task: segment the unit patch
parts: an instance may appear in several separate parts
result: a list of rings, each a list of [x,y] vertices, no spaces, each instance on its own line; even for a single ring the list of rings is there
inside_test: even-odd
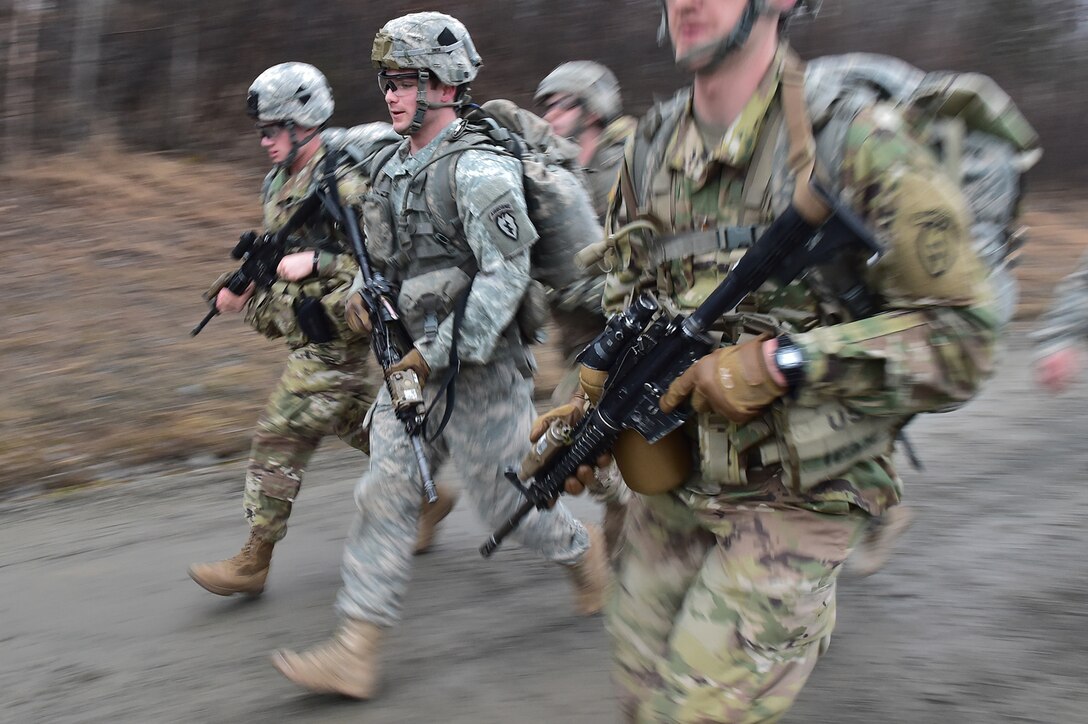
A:
[[[505,203],[497,205],[490,210],[489,214],[490,218],[496,225],[501,232],[513,240],[517,240],[519,235],[519,230],[512,205]]]

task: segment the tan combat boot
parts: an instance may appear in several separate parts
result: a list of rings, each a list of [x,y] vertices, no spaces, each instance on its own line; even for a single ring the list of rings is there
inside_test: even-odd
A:
[[[296,684],[312,692],[339,694],[357,699],[369,699],[376,693],[378,679],[378,649],[382,633],[380,628],[368,622],[354,619],[344,619],[340,626],[331,639],[302,653],[285,650],[278,650],[272,654],[272,664],[283,675]]]
[[[567,568],[575,590],[575,608],[579,615],[589,616],[599,612],[604,607],[611,582],[611,571],[608,561],[604,536],[600,528],[594,525],[586,525],[589,535],[589,547],[579,562]]]
[[[459,497],[459,491],[436,482],[436,491],[439,499],[433,504],[427,503],[425,498],[422,505],[416,544],[414,551],[416,555],[426,553],[432,546],[438,525],[452,510]]]
[[[212,563],[200,563],[191,565],[188,571],[189,575],[196,583],[212,593],[223,596],[239,593],[256,595],[263,591],[270,564],[274,543],[260,539],[253,531],[239,553],[230,559]]]
[[[881,516],[870,521],[857,550],[851,556],[847,565],[847,570],[853,577],[866,577],[879,571],[886,563],[897,541],[909,527],[913,519],[913,513],[907,506],[900,504],[887,510]]]

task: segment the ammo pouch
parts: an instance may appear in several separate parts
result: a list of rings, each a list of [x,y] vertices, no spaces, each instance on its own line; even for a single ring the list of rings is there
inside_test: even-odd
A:
[[[516,315],[516,322],[523,338],[531,344],[536,343],[543,343],[547,338],[545,328],[551,317],[547,290],[543,284],[535,279],[531,279]]]
[[[813,408],[790,404],[773,406],[772,411],[738,428],[720,416],[703,414],[698,417],[699,455],[703,481],[717,487],[748,484],[747,471],[750,467],[763,470],[780,468],[782,483],[795,493],[805,493],[820,483],[842,476],[857,464],[890,452],[895,438],[904,423],[904,418],[864,415],[838,402],[828,402]]]
[[[426,338],[429,342],[437,336],[440,324],[454,309],[459,299],[468,289],[471,283],[471,277],[458,267],[454,266],[429,272],[406,280],[401,285],[398,304],[403,320],[413,339]]]
[[[304,296],[295,303],[295,312],[299,327],[302,332],[308,339],[312,343],[322,344],[330,342],[337,337],[335,327],[320,299]]]

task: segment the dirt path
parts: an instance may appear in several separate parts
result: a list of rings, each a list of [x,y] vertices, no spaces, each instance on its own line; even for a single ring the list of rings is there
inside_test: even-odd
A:
[[[474,553],[483,533],[465,505],[456,510],[433,553],[418,559],[404,624],[392,634],[385,656],[384,690],[378,700],[363,705],[304,695],[287,684],[269,665],[265,654],[276,646],[303,646],[322,639],[332,627],[340,545],[351,515],[350,488],[365,459],[339,445],[322,451],[276,559],[266,596],[253,600],[221,600],[198,589],[184,574],[188,563],[234,552],[246,533],[238,514],[241,462],[139,478],[130,483],[55,498],[6,503],[0,510],[0,644],[0,721],[49,722],[605,722],[614,721],[606,638],[599,619],[575,619],[562,573],[513,547],[484,562]],[[1085,388],[1058,400],[1037,393],[1027,376],[1025,346],[1019,341],[985,395],[961,412],[924,419],[912,427],[912,437],[928,469],[904,473],[917,520],[888,569],[869,579],[843,581],[836,639],[788,721],[812,723],[896,722],[1088,722],[1088,628],[1084,616],[1088,577],[1088,507]],[[577,511],[596,516],[594,507],[577,500]]]

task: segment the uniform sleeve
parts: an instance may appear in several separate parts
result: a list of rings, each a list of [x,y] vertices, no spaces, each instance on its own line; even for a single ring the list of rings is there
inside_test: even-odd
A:
[[[514,318],[530,281],[530,250],[538,235],[528,216],[519,161],[484,151],[466,151],[458,158],[454,175],[457,207],[468,243],[475,257],[478,270],[472,282],[458,339],[458,356],[468,363],[485,363],[491,360],[498,342],[504,331]],[[433,368],[445,366],[449,357],[455,315],[450,313],[439,327],[437,337],[432,341],[418,340],[416,345],[425,360]]]
[[[1064,278],[1056,288],[1052,305],[1040,319],[1039,327],[1030,334],[1036,346],[1036,354],[1041,358],[1070,345],[1088,335],[1088,252],[1082,258],[1076,271]]]
[[[953,408],[969,399],[992,370],[992,356],[998,321],[985,267],[971,244],[969,213],[957,186],[943,174],[930,153],[910,138],[894,110],[878,106],[859,115],[847,134],[842,179],[843,197],[863,216],[886,249],[882,259],[868,270],[868,285],[883,300],[882,313],[854,322],[818,328],[794,337],[806,353],[806,381],[800,393],[802,403],[812,404],[835,398],[869,415],[899,415]]]

